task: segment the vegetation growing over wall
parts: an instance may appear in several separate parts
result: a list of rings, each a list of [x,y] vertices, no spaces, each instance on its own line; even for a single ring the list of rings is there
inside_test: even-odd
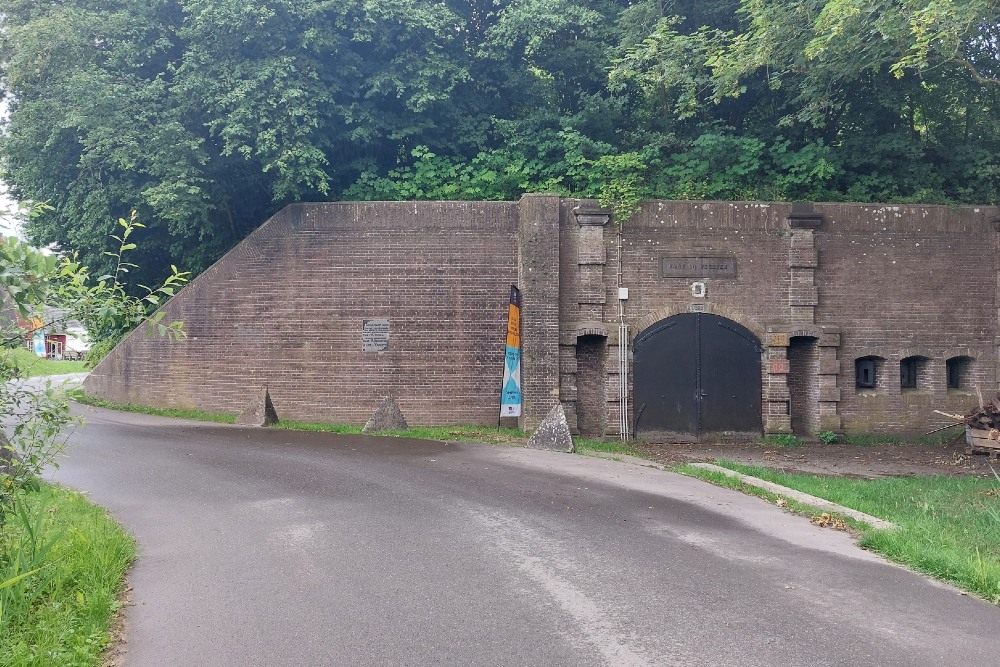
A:
[[[963,203],[997,203],[1000,167],[996,33],[1000,12],[995,3],[855,0],[372,0],[174,0],[37,3],[33,0],[9,0],[0,19],[0,85],[11,98],[11,113],[0,147],[5,175],[17,196],[51,202],[56,209],[30,225],[32,240],[79,248],[83,262],[100,269],[111,261],[101,254],[109,220],[124,217],[134,204],[149,227],[149,243],[137,263],[158,274],[172,262],[201,270],[283,205],[296,200],[363,199],[514,199],[527,190],[610,198],[618,191],[654,197]]]

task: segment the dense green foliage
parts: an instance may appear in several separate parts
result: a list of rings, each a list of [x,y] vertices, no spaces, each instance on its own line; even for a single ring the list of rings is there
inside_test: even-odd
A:
[[[11,99],[11,116],[0,145],[4,174],[17,196],[51,202],[56,209],[30,225],[32,239],[78,248],[85,262],[100,269],[107,222],[135,207],[151,229],[140,265],[158,273],[172,262],[200,270],[283,205],[296,200],[363,199],[512,199],[529,190],[593,196],[624,207],[636,197],[990,203],[1000,200],[997,31],[1000,3],[990,0],[374,0],[67,0],[56,3],[8,0],[0,18],[0,84]]]

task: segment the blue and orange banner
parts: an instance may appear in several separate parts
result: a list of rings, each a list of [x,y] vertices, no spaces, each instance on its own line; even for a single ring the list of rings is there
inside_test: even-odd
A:
[[[521,415],[521,407],[522,403],[520,363],[521,358],[520,323],[521,299],[521,293],[515,285],[511,285],[505,360],[500,406],[500,417],[517,417]]]

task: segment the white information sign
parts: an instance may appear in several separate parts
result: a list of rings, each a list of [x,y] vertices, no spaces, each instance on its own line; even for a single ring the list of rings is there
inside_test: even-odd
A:
[[[370,319],[363,321],[362,342],[362,346],[363,352],[376,352],[388,350],[389,345],[389,323],[388,319]]]

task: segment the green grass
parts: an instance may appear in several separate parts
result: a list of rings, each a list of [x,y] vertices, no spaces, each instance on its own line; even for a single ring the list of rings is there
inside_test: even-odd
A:
[[[995,604],[1000,604],[1000,479],[951,476],[882,478],[873,480],[788,473],[720,461],[719,465],[792,488],[892,522],[898,526],[897,530],[877,530],[860,523],[851,523],[860,533],[862,546],[912,568],[956,585]],[[703,474],[707,472],[685,466],[679,471],[721,483],[716,477]]]
[[[474,425],[452,425],[448,426],[414,426],[407,430],[380,431],[379,436],[402,437],[448,441],[459,441],[506,445],[523,445],[528,436],[524,431],[514,428]],[[81,388],[68,391],[70,398],[84,404],[111,409],[155,415],[224,423],[233,423],[236,415],[229,413],[217,413],[191,409],[169,409],[127,404],[119,404],[85,395]],[[363,426],[281,419],[273,428],[347,434],[360,434]],[[619,440],[596,440],[574,437],[574,442],[579,453],[598,452],[642,457],[641,453]]]
[[[748,495],[756,496],[776,504],[780,500],[780,505],[788,510],[811,517],[816,517],[826,514],[843,520],[845,526],[851,529],[860,535],[868,525],[848,516],[832,512],[828,509],[816,508],[755,486],[746,483],[736,478],[715,471],[698,468],[690,464],[685,464],[674,468],[675,472],[698,478],[720,486],[740,491]],[[718,459],[715,464],[726,467],[732,467],[732,463]]]
[[[101,509],[88,502],[81,494],[56,487],[43,486],[40,492],[24,493],[25,507],[38,519],[34,525],[43,542],[57,536],[41,563],[41,570],[2,591],[8,593],[0,628],[0,667],[19,667],[56,665],[78,667],[99,665],[101,653],[109,645],[111,619],[120,606],[118,599],[125,573],[135,554],[134,540]],[[24,550],[25,530],[16,517],[9,517],[0,529],[0,582],[10,580],[11,560]]]
[[[610,454],[615,455],[616,454],[639,457],[643,457],[642,453],[634,449],[627,443],[620,440],[602,440],[589,439],[576,436],[573,439],[577,453],[585,454],[591,452]]]
[[[764,436],[760,439],[760,443],[767,446],[773,446],[794,448],[802,446],[802,443],[797,436],[790,434],[773,434]]]
[[[87,370],[83,361],[63,361],[51,360],[39,357],[29,350],[22,348],[18,348],[9,351],[21,368],[25,369],[27,377],[34,377],[83,372]]]
[[[523,430],[513,428],[473,425],[452,425],[448,426],[414,426],[407,430],[380,431],[379,436],[402,437],[448,441],[459,441],[506,445],[523,445],[528,436]],[[84,404],[111,409],[155,415],[224,423],[233,423],[236,415],[229,413],[218,413],[189,409],[168,409],[128,404],[119,404],[85,395],[81,388],[68,391],[70,398]],[[363,426],[355,425],[289,420],[282,419],[272,428],[347,434],[360,434]],[[619,440],[596,440],[573,437],[578,453],[597,452],[642,457],[641,453]]]
[[[377,435],[453,441],[472,441],[499,444],[522,443],[526,436],[522,430],[507,428],[498,429],[488,426],[455,425],[432,427],[414,427],[404,431],[382,431]],[[237,415],[232,413],[223,413],[181,408],[157,408],[141,405],[116,403],[88,396],[81,389],[77,388],[67,392],[71,399],[83,404],[122,411],[219,423],[234,423]],[[273,428],[351,434],[361,433],[363,426],[289,420],[280,420]]]
[[[273,428],[279,428],[293,430],[325,432],[351,434],[361,433],[363,427],[353,425],[306,422],[290,420],[280,420]]]
[[[523,442],[526,434],[518,429],[506,428],[499,429],[489,426],[459,425],[426,427],[416,426],[406,430],[396,430],[380,431],[376,435],[385,436],[450,441],[469,441],[502,444]],[[274,427],[296,430],[357,434],[362,432],[363,426],[287,420],[280,420]]]
[[[964,439],[965,427],[963,425],[928,435],[921,436],[917,438],[918,444],[931,445],[936,445],[948,443],[955,439],[960,437]]]
[[[498,430],[496,427],[471,425],[453,425],[451,426],[425,427],[417,426],[404,431],[382,431],[377,434],[381,435],[449,441],[476,442],[505,445],[516,444],[523,444],[527,436],[523,431],[515,428],[502,428]]]
[[[182,408],[158,408],[147,406],[131,404],[120,404],[93,397],[87,396],[80,387],[67,391],[69,398],[82,404],[122,411],[161,416],[220,423],[234,423],[237,415],[232,413],[224,413]]]

